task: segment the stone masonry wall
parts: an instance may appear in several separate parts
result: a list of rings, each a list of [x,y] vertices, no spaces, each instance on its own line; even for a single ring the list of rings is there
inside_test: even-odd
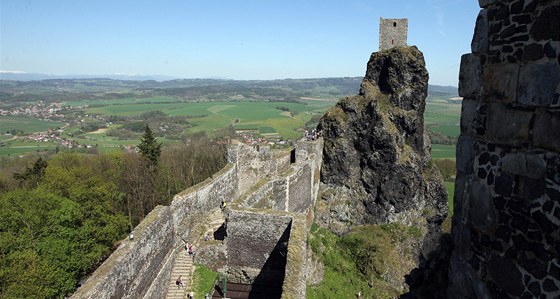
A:
[[[388,49],[399,46],[406,46],[407,44],[408,19],[405,18],[401,19],[386,19],[380,18],[379,45],[379,51]]]
[[[472,53],[462,56],[459,80],[459,94],[464,97],[461,120],[461,133],[457,146],[457,171],[452,232],[454,247],[450,261],[448,294],[450,298],[560,298],[560,23],[560,1],[516,0],[505,1],[478,0],[481,7],[472,43]]]
[[[288,177],[288,199],[289,197],[288,206],[288,210],[292,212],[302,213],[306,211],[306,209],[310,207],[312,203],[312,179],[313,179],[311,166],[308,164],[303,164],[294,174]]]
[[[166,257],[168,252],[173,248],[174,242],[173,227],[172,215],[167,207],[158,206],[134,229],[134,240],[124,240],[117,250],[89,277],[85,284],[73,294],[71,298],[89,298],[93,299],[118,298],[142,298],[154,279],[160,271],[160,267]]]
[[[230,209],[227,218],[227,233],[226,244],[228,260],[229,281],[241,283],[252,283],[260,273],[268,259],[292,221],[292,217],[286,213],[276,214],[245,210]]]
[[[235,206],[242,208],[247,208],[270,209],[278,211],[287,211],[291,212],[304,213],[314,204],[318,190],[318,182],[321,163],[322,139],[312,142],[297,142],[295,147],[296,151],[296,163],[290,164],[286,155],[277,155],[276,160],[260,161],[263,157],[248,156],[246,152],[244,155],[245,162],[237,163],[244,166],[241,172],[246,171],[252,165],[262,165],[267,164],[270,166],[260,166],[265,169],[271,169],[272,171],[258,181],[253,181],[253,186],[247,190],[239,198],[235,200]],[[254,168],[248,171],[251,175],[262,177],[263,173],[257,176],[258,171]],[[264,157],[269,157],[273,160],[273,154],[266,151]],[[251,147],[249,150],[255,154],[255,149]],[[240,176],[250,177],[242,173]]]
[[[241,144],[236,150],[238,154],[236,161],[237,162],[239,185],[239,190],[242,194],[262,178],[267,175],[277,173],[286,167],[290,164],[290,157],[288,152],[279,156],[277,151],[272,151],[268,146],[250,146]]]
[[[233,164],[229,164],[211,178],[175,196],[170,206],[158,206],[133,230],[134,240],[124,240],[119,247],[88,279],[83,286],[76,291],[72,298],[160,298],[167,290],[167,282],[172,269],[169,265],[173,263],[175,249],[181,247],[181,238],[188,239],[190,232],[188,222],[193,214],[219,207],[222,200],[230,199],[237,191],[237,178],[236,169]]]

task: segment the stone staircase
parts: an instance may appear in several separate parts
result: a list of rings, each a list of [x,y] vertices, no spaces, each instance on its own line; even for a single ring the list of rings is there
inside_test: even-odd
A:
[[[193,260],[188,254],[187,250],[181,249],[179,255],[176,259],[174,267],[172,271],[171,277],[169,279],[169,284],[166,299],[182,299],[186,298],[186,290],[190,288],[192,274],[194,270]],[[179,288],[176,284],[176,280],[180,275],[184,286]]]
[[[169,299],[184,299],[187,295],[187,291],[191,291],[192,275],[195,269],[193,262],[193,258],[190,257],[185,249],[180,249],[178,253],[172,273],[169,282],[166,298]],[[193,236],[190,241],[193,246],[194,251],[196,252],[201,242],[205,242],[204,239],[207,233],[209,234],[211,241],[214,237],[213,234],[225,221],[224,213],[220,209],[216,209],[204,216],[204,220],[199,227],[193,228]],[[179,288],[176,284],[176,280],[181,274],[184,287]],[[197,298],[204,298],[201,296],[193,295]]]

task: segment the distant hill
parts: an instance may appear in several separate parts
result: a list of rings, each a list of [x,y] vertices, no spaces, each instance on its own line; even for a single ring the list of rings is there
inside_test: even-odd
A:
[[[262,80],[193,79],[176,79],[160,81],[163,77],[153,76],[142,77],[132,76],[125,79],[99,78],[53,78],[48,75],[23,73],[2,72],[0,83],[0,100],[12,103],[41,100],[46,101],[69,101],[79,99],[101,99],[133,97],[138,98],[157,96],[168,96],[187,101],[202,101],[240,97],[248,99],[276,101],[296,101],[303,97],[313,97],[337,100],[345,96],[356,95],[359,91],[362,77],[354,77]],[[457,96],[457,87],[429,85],[429,95],[451,97]],[[5,77],[16,78],[28,78],[25,80],[9,80]],[[44,78],[46,75],[46,79],[35,80],[31,78]]]
[[[146,75],[124,74],[106,74],[98,75],[78,74],[58,75],[50,74],[34,73],[20,72],[4,71],[0,71],[0,80],[28,81],[44,80],[51,79],[85,79],[104,78],[116,80],[131,80],[138,81],[149,80],[162,81],[178,79],[178,77],[161,75]]]
[[[445,86],[433,85],[429,85],[428,88],[428,94],[431,96],[442,96],[457,97],[458,95],[458,88],[453,86]]]

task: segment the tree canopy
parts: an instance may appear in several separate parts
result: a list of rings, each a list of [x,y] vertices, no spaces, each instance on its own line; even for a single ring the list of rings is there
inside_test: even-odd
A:
[[[174,194],[207,178],[225,165],[224,148],[206,139],[197,140],[190,143],[171,146],[162,149],[147,127],[142,143],[149,154],[129,152],[101,153],[91,154],[61,151],[49,158],[23,159],[24,164],[16,168],[11,164],[0,163],[0,298],[63,298],[76,289],[79,280],[99,266],[117,245],[156,205],[169,204]],[[147,156],[155,158],[154,163]]]
[[[144,133],[142,137],[141,136],[141,141],[138,147],[142,156],[148,160],[152,165],[157,165],[161,152],[162,143],[158,143],[153,133],[148,124],[146,124]]]

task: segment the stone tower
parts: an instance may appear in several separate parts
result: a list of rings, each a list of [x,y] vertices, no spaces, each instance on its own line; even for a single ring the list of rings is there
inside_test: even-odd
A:
[[[406,46],[407,44],[408,18],[398,19],[383,19],[381,16],[380,20],[379,43],[379,51],[389,49],[398,46]]]

